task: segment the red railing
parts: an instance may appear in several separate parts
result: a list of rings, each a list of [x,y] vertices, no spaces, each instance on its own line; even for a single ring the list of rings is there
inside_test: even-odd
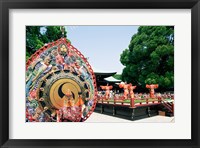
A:
[[[103,96],[102,97],[98,96],[97,99],[97,103],[106,104],[110,104],[117,105],[126,106],[134,108],[135,107],[146,106],[150,105],[159,104],[161,103],[161,100],[159,98],[151,100],[151,99],[146,98],[146,100],[144,101],[141,100],[141,102],[136,101],[136,99],[134,98],[125,99],[123,96],[110,98],[107,98]],[[125,100],[131,100],[129,101],[125,102],[127,101]],[[138,98],[137,100],[139,100]]]
[[[152,100],[153,99],[146,98],[146,100],[145,101],[137,102],[139,101],[135,101],[139,99],[135,99],[133,98],[128,100],[131,100],[126,102],[126,101],[123,96],[110,98],[107,98],[103,96],[102,97],[98,96],[97,99],[97,103],[104,104],[113,104],[115,106],[122,106],[132,108],[140,107],[145,106],[147,106],[161,104],[170,112],[171,112],[173,116],[174,114],[174,104],[172,101],[171,103],[166,101],[164,98],[159,97]]]

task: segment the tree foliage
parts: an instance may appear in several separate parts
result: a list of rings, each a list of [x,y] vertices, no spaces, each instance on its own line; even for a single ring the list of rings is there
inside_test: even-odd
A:
[[[122,75],[120,74],[116,74],[112,76],[114,77],[114,78],[118,80],[122,80]]]
[[[129,45],[129,48],[124,50],[121,55],[120,59],[121,63],[125,66],[122,73],[122,80],[133,84],[138,86],[139,88],[144,90],[146,84],[159,84],[159,88],[164,91],[168,90],[172,90],[174,87],[174,26],[140,26],[138,30],[137,34],[133,35]]]
[[[27,59],[37,50],[43,46],[44,46],[45,43],[48,43],[57,40],[62,37],[62,33],[60,29],[60,26],[27,26],[26,29],[26,59]],[[66,37],[66,29],[64,32],[64,37]]]

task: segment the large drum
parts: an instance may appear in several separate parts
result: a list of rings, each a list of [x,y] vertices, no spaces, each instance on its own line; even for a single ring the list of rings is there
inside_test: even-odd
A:
[[[47,45],[36,51],[26,63],[26,121],[29,122],[69,122],[67,121],[78,122],[85,121],[89,117],[93,111],[96,105],[96,96],[97,92],[96,85],[96,80],[92,68],[85,57],[64,38],[58,40]]]

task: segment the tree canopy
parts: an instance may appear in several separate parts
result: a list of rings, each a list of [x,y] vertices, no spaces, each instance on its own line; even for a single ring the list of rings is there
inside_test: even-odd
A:
[[[118,80],[122,80],[122,75],[120,74],[116,74],[112,76],[114,77],[114,78]]]
[[[27,59],[37,50],[43,46],[44,46],[45,43],[48,43],[57,40],[62,37],[62,31],[60,30],[60,26],[26,26],[26,59]],[[66,37],[66,30],[64,30],[64,37]]]
[[[125,66],[122,73],[122,80],[132,84],[137,85],[140,90],[146,90],[146,84],[159,84],[159,89],[165,91],[169,90],[173,90],[174,86],[174,26],[140,26],[138,30],[137,34],[133,35],[130,42],[129,47],[122,52],[120,59],[121,63]]]

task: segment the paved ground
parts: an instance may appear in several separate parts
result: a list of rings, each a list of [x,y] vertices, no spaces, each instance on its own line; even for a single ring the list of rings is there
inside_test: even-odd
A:
[[[146,122],[157,123],[161,122],[168,123],[172,122],[173,124],[174,120],[174,117],[159,116],[159,115],[157,116],[146,118],[138,120],[133,121],[120,118],[112,116],[107,115],[94,112],[92,114],[85,122]]]

